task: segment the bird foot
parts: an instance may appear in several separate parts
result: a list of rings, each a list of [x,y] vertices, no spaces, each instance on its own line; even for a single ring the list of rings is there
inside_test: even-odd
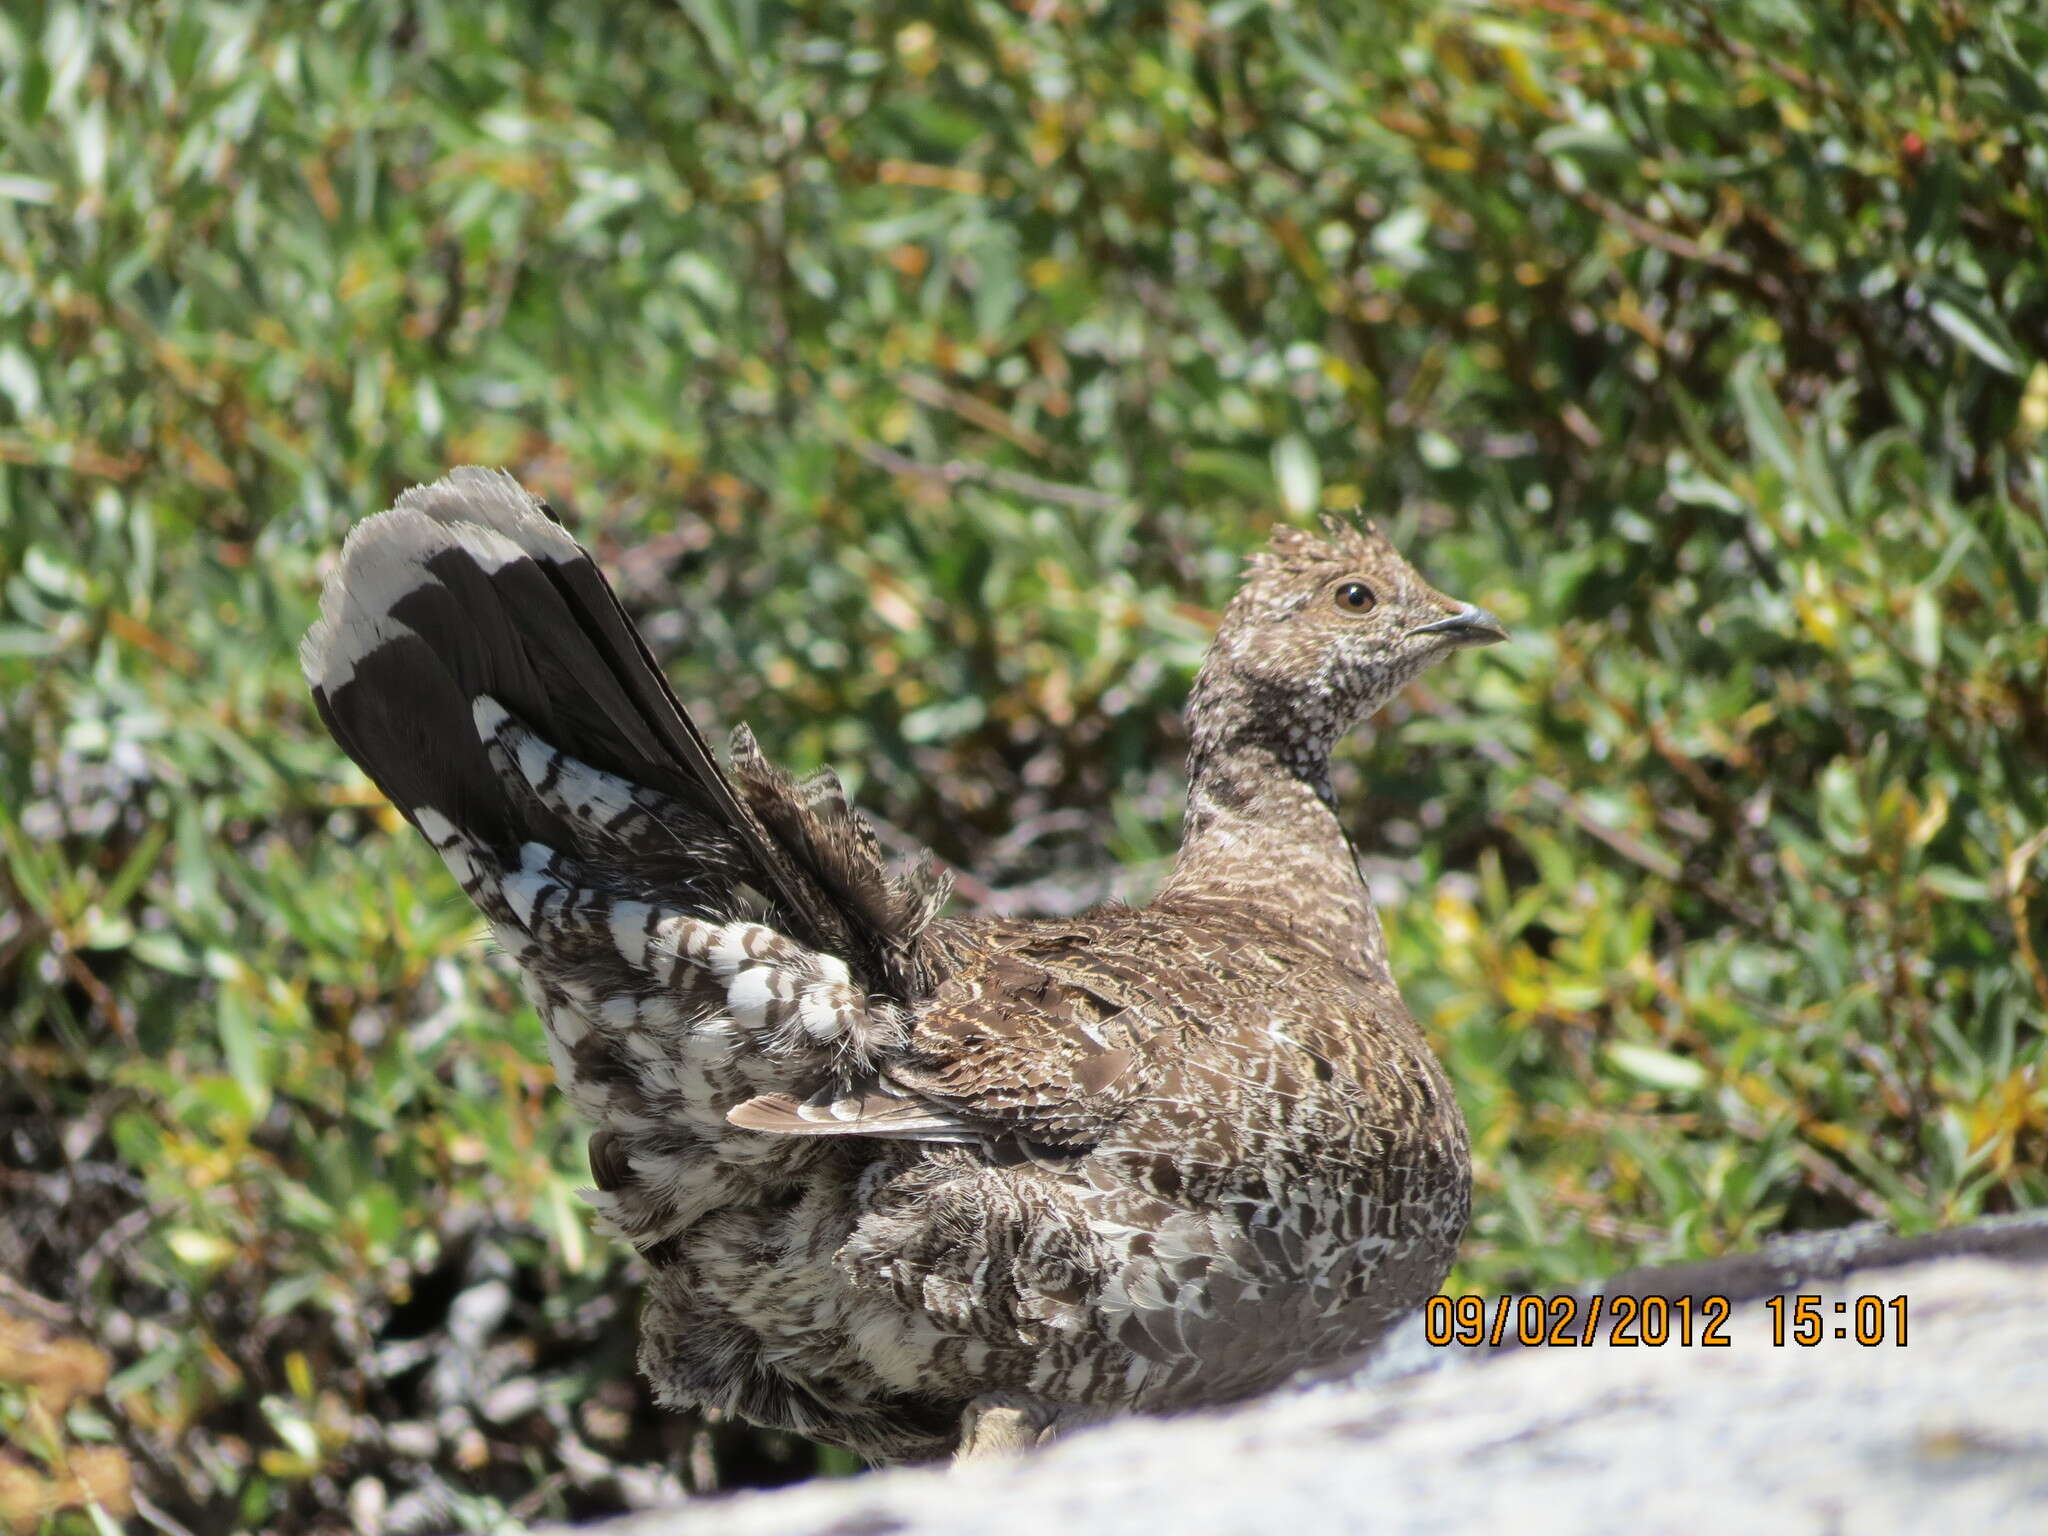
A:
[[[957,1463],[1018,1455],[1051,1442],[1061,1431],[1085,1422],[1089,1416],[1072,1408],[1021,1395],[991,1394],[973,1400],[963,1413],[960,1440],[953,1460]]]

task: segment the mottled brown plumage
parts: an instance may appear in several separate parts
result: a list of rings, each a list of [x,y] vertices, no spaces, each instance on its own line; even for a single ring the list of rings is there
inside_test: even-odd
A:
[[[767,763],[743,728],[721,773],[586,555],[506,476],[463,469],[355,530],[303,653],[308,680],[333,734],[436,847],[520,967],[566,1092],[594,1128],[589,1151],[600,1212],[649,1262],[641,1364],[667,1402],[725,1410],[893,1461],[1034,1438],[1046,1428],[1124,1409],[1170,1410],[1230,1400],[1361,1348],[1441,1283],[1469,1212],[1469,1149],[1454,1095],[1402,1003],[1327,777],[1329,750],[1348,728],[1451,649],[1502,638],[1495,620],[1436,592],[1372,529],[1283,530],[1250,565],[1191,695],[1188,815],[1182,852],[1154,903],[1056,921],[937,919],[946,888],[929,862],[895,873],[830,774],[796,782]]]

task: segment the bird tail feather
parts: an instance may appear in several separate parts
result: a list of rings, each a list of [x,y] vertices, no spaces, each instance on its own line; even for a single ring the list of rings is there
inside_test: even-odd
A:
[[[719,766],[588,553],[507,474],[468,468],[407,494],[351,532],[300,656],[320,716],[339,744],[433,845],[519,966],[548,1031],[558,1077],[580,1111],[597,1126],[591,1162],[611,1224],[646,1247],[736,1194],[764,1159],[793,1157],[788,1140],[737,1133],[725,1117],[735,1105],[762,1093],[810,1094],[870,1074],[903,1044],[907,1012],[936,983],[922,938],[946,891],[930,862],[896,875],[871,832],[829,774],[799,782],[767,762],[743,728],[734,737],[732,775]]]

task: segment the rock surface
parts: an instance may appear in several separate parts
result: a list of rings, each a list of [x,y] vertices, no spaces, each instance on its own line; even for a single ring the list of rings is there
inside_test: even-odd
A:
[[[1764,1276],[1821,1298],[1822,1340],[1811,1347],[1773,1343],[1773,1312],[1759,1300],[1734,1306],[1725,1347],[1641,1347],[1429,1348],[1419,1323],[1360,1369],[1221,1413],[1110,1424],[1013,1463],[892,1472],[686,1506],[604,1525],[604,1536],[1145,1536],[1173,1533],[1328,1533],[1491,1530],[1599,1532],[2048,1531],[2048,1217],[2030,1216],[1912,1241],[1870,1235],[1746,1256],[1725,1274],[1738,1301]],[[1713,1294],[1710,1265],[1621,1276],[1609,1294]],[[1884,1308],[1885,1342],[1872,1348],[1855,1342],[1856,1297],[1906,1298],[1906,1342],[1895,1344],[1896,1309]]]

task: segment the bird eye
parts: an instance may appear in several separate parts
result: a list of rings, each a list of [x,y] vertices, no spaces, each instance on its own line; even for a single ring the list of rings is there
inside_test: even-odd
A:
[[[1335,590],[1335,603],[1341,610],[1355,614],[1362,614],[1371,611],[1377,602],[1371,589],[1362,582],[1347,581]]]

